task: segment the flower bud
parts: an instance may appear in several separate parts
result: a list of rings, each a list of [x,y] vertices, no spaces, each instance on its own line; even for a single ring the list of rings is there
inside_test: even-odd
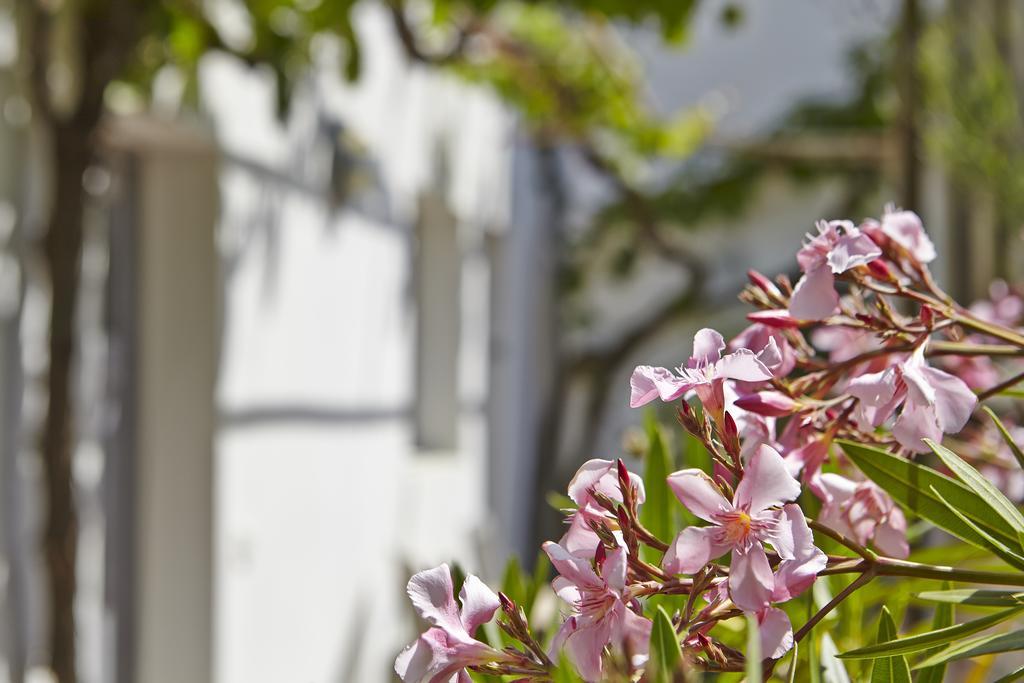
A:
[[[770,417],[782,417],[790,415],[800,409],[800,403],[778,391],[764,391],[741,397],[734,402],[737,407],[759,415]]]
[[[749,313],[746,317],[752,322],[758,323],[775,328],[799,328],[801,323],[790,315],[789,311],[784,309],[773,309]]]
[[[504,612],[511,614],[515,612],[515,603],[503,592],[498,591],[498,595],[501,606]]]
[[[770,296],[775,297],[781,297],[781,292],[766,276],[755,270],[748,270],[748,278],[753,285]]]
[[[867,267],[873,276],[881,280],[889,281],[893,279],[891,272],[884,262],[878,259],[866,263]]]
[[[935,313],[933,309],[928,305],[921,305],[920,318],[921,322],[926,328],[931,329],[934,323]]]
[[[733,417],[729,412],[725,412],[723,423],[723,444],[731,457],[738,458],[741,449],[737,426]]]

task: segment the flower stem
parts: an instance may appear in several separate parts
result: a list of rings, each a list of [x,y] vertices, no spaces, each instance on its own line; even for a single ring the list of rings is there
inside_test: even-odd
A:
[[[873,579],[877,573],[876,569],[877,565],[873,564],[870,568],[848,585],[828,603],[823,607],[804,624],[796,633],[794,637],[795,642],[800,642],[811,630],[814,626],[844,600],[861,587],[865,585]]]

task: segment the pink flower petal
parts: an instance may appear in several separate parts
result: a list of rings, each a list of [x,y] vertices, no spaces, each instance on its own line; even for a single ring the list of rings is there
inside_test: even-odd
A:
[[[612,625],[608,619],[603,619],[590,626],[583,628],[578,628],[567,637],[564,647],[570,659],[576,667],[579,674],[587,683],[596,683],[602,679],[602,655],[605,647],[611,639],[611,629]]]
[[[715,375],[719,378],[751,382],[764,381],[772,378],[772,373],[760,359],[749,349],[739,349],[733,353],[725,356],[715,365]]]
[[[921,372],[935,390],[935,406],[938,423],[943,432],[953,434],[959,432],[966,424],[977,403],[977,397],[962,380],[950,374],[932,367],[923,367]]]
[[[407,583],[407,592],[415,608],[423,619],[451,634],[464,631],[458,608],[453,595],[453,586],[450,571],[447,563],[434,568],[416,573]]]
[[[663,558],[662,567],[668,574],[694,574],[710,561],[723,555],[730,547],[726,544],[718,543],[719,527],[689,527],[682,530],[675,538]]]
[[[582,589],[604,590],[604,584],[594,571],[589,561],[572,555],[564,548],[555,543],[548,541],[543,544],[542,549],[548,556],[558,573]]]
[[[906,448],[916,453],[929,452],[929,447],[922,441],[925,437],[937,442],[942,439],[942,431],[939,425],[934,406],[908,401],[893,426],[892,432],[898,442]]]
[[[891,557],[902,559],[909,556],[910,550],[906,535],[906,522],[903,512],[899,508],[895,508],[889,512],[887,523],[880,525],[875,529],[874,544],[878,550]]]
[[[730,598],[741,609],[748,612],[757,612],[769,605],[774,586],[774,577],[764,549],[759,543],[754,543],[747,549],[734,548],[728,582]]]
[[[711,364],[719,360],[721,353],[726,347],[724,339],[720,333],[713,329],[708,328],[704,328],[696,332],[693,343],[693,353],[691,359],[691,368],[698,364]]]
[[[606,559],[601,569],[601,574],[610,589],[621,594],[625,590],[626,581],[627,561],[625,548],[620,547],[607,553]]]
[[[790,314],[799,320],[819,320],[829,317],[837,310],[839,302],[839,296],[834,286],[834,276],[827,266],[821,266],[803,275],[794,289],[789,308]]]
[[[881,227],[884,234],[908,251],[912,256],[922,263],[928,263],[934,260],[937,255],[935,247],[926,233],[921,220],[917,214],[911,211],[888,211],[882,216]]]
[[[778,608],[768,608],[761,611],[757,615],[762,656],[774,659],[780,658],[793,647],[794,639],[791,623],[786,613]]]
[[[737,487],[734,500],[736,507],[755,513],[762,511],[770,507],[781,505],[798,497],[801,489],[799,482],[790,474],[781,455],[770,446],[762,445],[754,453],[744,471],[743,478]]]
[[[733,506],[721,493],[706,473],[699,469],[694,468],[678,471],[668,476],[667,483],[680,501],[695,515],[706,521],[715,522],[719,513],[732,510]]]
[[[479,626],[491,620],[500,603],[498,596],[475,575],[467,575],[460,593],[460,602],[462,603],[461,618],[462,623],[467,633],[472,635]]]
[[[849,224],[830,251],[828,258],[828,263],[833,273],[839,274],[858,266],[867,264],[881,256],[881,249],[871,240],[869,236],[861,232]]]
[[[776,572],[772,598],[772,602],[783,602],[799,595],[811,585],[819,572],[827,566],[827,556],[814,545],[813,535],[799,506],[791,503],[786,505],[783,509],[784,516],[779,523],[788,523],[789,533],[793,541],[793,559],[781,562]]]
[[[630,407],[635,408],[640,407],[660,397],[664,401],[673,401],[680,397],[690,388],[691,384],[676,376],[669,370],[663,367],[645,366],[637,366],[630,379],[631,389]]]

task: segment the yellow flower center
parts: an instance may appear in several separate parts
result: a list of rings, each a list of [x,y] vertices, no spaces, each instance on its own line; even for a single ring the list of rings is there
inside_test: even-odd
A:
[[[745,512],[738,512],[733,515],[724,526],[726,539],[731,543],[737,543],[745,539],[749,534],[751,529],[752,523],[751,517]]]

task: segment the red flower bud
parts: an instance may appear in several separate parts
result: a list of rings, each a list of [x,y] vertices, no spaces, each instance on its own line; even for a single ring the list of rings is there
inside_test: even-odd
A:
[[[781,297],[781,293],[779,290],[766,276],[755,270],[748,270],[748,278],[753,285],[771,296],[777,297]]]
[[[800,403],[780,392],[774,391],[763,391],[738,398],[734,403],[737,407],[759,415],[771,417],[786,417],[800,409]]]
[[[801,325],[800,321],[792,317],[787,310],[781,309],[771,309],[773,310],[758,311],[747,314],[746,318],[752,322],[758,323],[775,328],[797,328]]]
[[[872,275],[879,279],[888,281],[892,279],[892,275],[889,269],[883,261],[876,259],[868,263],[867,266]]]

